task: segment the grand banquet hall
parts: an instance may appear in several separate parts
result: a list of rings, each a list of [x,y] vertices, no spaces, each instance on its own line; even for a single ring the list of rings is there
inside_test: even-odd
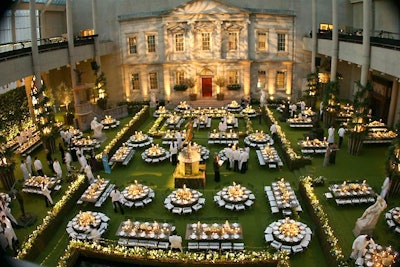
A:
[[[400,59],[398,1],[380,0],[349,1],[345,0],[298,1],[176,0],[165,1],[119,0],[16,0],[4,13],[0,25],[0,265],[77,266],[295,266],[399,266],[400,202],[400,103],[399,99],[400,69],[395,67]]]

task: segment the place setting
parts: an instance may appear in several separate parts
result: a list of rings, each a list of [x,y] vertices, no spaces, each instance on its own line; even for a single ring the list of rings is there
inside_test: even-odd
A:
[[[225,187],[218,191],[214,197],[214,201],[218,206],[229,210],[242,211],[250,207],[254,204],[255,197],[251,190],[248,189],[240,184],[233,182],[233,184]]]

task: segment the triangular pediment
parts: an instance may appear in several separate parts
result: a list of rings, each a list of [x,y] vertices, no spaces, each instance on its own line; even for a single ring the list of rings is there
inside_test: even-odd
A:
[[[186,3],[186,4],[179,6],[165,14],[170,16],[177,15],[187,15],[194,14],[192,15],[205,14],[229,14],[248,13],[248,11],[230,4],[225,3],[221,1],[211,0],[194,0]]]

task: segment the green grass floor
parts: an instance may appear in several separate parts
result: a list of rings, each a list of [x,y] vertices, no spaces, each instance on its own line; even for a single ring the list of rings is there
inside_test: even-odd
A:
[[[156,197],[150,205],[140,209],[130,208],[125,208],[125,215],[113,212],[111,201],[106,201],[102,208],[96,208],[90,204],[77,205],[64,220],[58,229],[48,241],[48,245],[37,258],[35,262],[44,266],[56,266],[59,258],[63,255],[69,239],[65,231],[66,225],[80,210],[90,210],[103,212],[111,218],[108,230],[103,236],[108,239],[118,240],[115,234],[120,223],[128,218],[142,220],[155,221],[169,221],[175,225],[180,235],[184,236],[186,224],[199,221],[211,223],[213,222],[236,221],[242,224],[244,240],[247,249],[260,250],[264,249],[274,251],[265,245],[263,231],[272,222],[281,218],[281,215],[272,215],[264,193],[263,187],[282,177],[289,181],[297,192],[299,177],[303,175],[323,176],[327,178],[326,186],[316,188],[316,192],[328,215],[332,226],[346,255],[350,254],[352,242],[354,238],[352,232],[356,219],[361,216],[367,206],[360,206],[338,207],[332,200],[326,200],[323,194],[328,191],[329,184],[337,181],[350,180],[366,180],[378,193],[385,176],[384,165],[388,146],[370,145],[364,146],[359,156],[351,156],[347,151],[346,138],[343,147],[337,154],[336,165],[322,168],[323,155],[312,158],[312,164],[299,170],[289,171],[286,166],[278,170],[270,170],[263,166],[259,166],[255,150],[251,150],[248,172],[244,174],[227,171],[224,165],[221,169],[221,182],[217,183],[213,180],[212,158],[207,161],[207,183],[203,192],[206,199],[206,206],[198,212],[190,215],[181,216],[172,214],[163,207],[164,198],[174,189],[172,174],[175,168],[168,161],[150,165],[143,162],[140,155],[144,150],[138,149],[128,166],[115,166],[109,176],[101,170],[98,174],[123,188],[135,180],[151,186],[156,191]],[[233,212],[217,207],[213,201],[213,197],[216,192],[234,181],[240,183],[252,190],[256,197],[255,203],[250,209],[243,212]],[[318,239],[314,236],[309,248],[301,254],[291,256],[291,266],[297,267],[310,266],[327,266]],[[36,224],[26,228],[16,229],[16,233],[22,243],[40,222],[47,212],[43,197],[30,194],[23,194],[26,211],[39,216]],[[395,249],[400,250],[396,234],[388,229],[382,216],[374,232],[374,240],[383,245],[392,245]],[[220,145],[207,145],[207,135],[209,130],[194,130],[193,141],[208,147],[211,155],[225,147]],[[297,142],[306,131],[290,129],[286,123],[280,123],[295,150],[300,151]],[[300,220],[314,229],[316,229],[306,211],[300,214]],[[253,119],[253,128],[269,132],[269,128],[265,122],[260,125],[257,119]],[[119,128],[105,132],[108,138],[102,145],[103,148],[114,137]],[[139,130],[146,132],[153,125],[154,119],[151,116]],[[17,218],[21,215],[17,202],[13,201],[11,205],[13,213]],[[58,201],[69,184],[63,182],[63,189],[54,195],[53,200]],[[37,155],[46,166],[44,151],[38,149],[33,156]],[[399,204],[399,198],[388,200],[388,209]],[[15,171],[16,177],[21,178],[18,159]],[[239,130],[243,131],[245,127],[244,121],[240,119]],[[214,119],[211,128],[217,128],[218,121]],[[131,118],[126,118],[121,121],[121,125],[125,124]],[[50,171],[45,165],[45,172],[50,175]],[[59,152],[53,155],[60,159]],[[160,139],[155,139],[156,143],[161,143]],[[242,139],[239,146],[243,146]],[[297,193],[299,200],[303,201]],[[74,165],[79,166],[76,161]]]

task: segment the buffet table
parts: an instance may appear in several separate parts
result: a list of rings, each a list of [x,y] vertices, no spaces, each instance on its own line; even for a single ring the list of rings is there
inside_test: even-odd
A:
[[[188,188],[184,185],[183,187],[175,190],[170,194],[167,197],[164,201],[165,207],[171,212],[175,214],[189,214],[202,208],[205,203],[205,198],[202,198],[202,193],[196,190]]]
[[[188,250],[216,250],[218,251],[223,250],[244,250],[243,235],[242,226],[238,223],[229,223],[227,220],[224,224],[212,223],[214,224],[203,223],[199,222],[191,224],[187,224],[186,228],[185,239],[188,240]]]
[[[345,181],[341,184],[334,184],[328,187],[331,193],[337,204],[338,205],[352,204],[375,203],[375,193],[371,187],[367,184],[365,180],[361,183],[355,182],[348,183]],[[329,195],[326,196],[329,198]]]
[[[239,142],[239,135],[231,130],[229,131],[231,132],[223,133],[217,132],[214,128],[214,131],[209,134],[208,139],[208,144],[235,144]]]
[[[43,194],[41,187],[43,183],[45,184],[50,191],[58,191],[61,187],[62,186],[58,184],[62,181],[55,178],[56,177],[38,176],[33,176],[28,179],[24,181],[22,192],[28,193]]]
[[[155,248],[166,249],[169,247],[169,243],[168,239],[171,233],[175,230],[175,226],[169,223],[160,223],[156,221],[152,222],[134,221],[128,219],[120,224],[116,233],[116,236],[120,237],[118,244],[133,247],[138,247]]]
[[[286,251],[289,253],[297,253],[301,252],[308,247],[312,236],[312,232],[310,228],[305,224],[301,222],[293,220],[294,219],[285,218],[272,223],[265,229],[265,241],[273,247],[278,250]]]
[[[28,139],[23,143],[16,149],[16,153],[20,154],[23,156],[25,156],[31,153],[32,152],[41,145],[42,145],[42,142],[40,138],[40,134],[39,133],[34,135]]]
[[[264,166],[268,166],[268,168],[273,169],[275,169],[283,166],[283,162],[279,156],[275,148],[271,146],[268,143],[268,145],[264,147],[260,147],[260,149],[256,151],[258,160],[260,165]]]
[[[121,202],[126,206],[129,207],[143,207],[146,205],[150,204],[153,200],[155,196],[154,190],[147,186],[139,183],[135,180],[134,184],[132,184],[126,187],[125,188],[122,192],[122,194],[124,198]]]
[[[304,154],[325,154],[329,143],[325,140],[327,139],[325,137],[323,141],[321,141],[318,139],[309,140],[308,136],[307,138],[308,139],[299,141],[298,144],[301,148],[301,152]]]
[[[397,233],[400,234],[400,207],[395,207],[386,212],[385,217],[387,225]]]
[[[100,143],[98,140],[91,138],[88,136],[89,137],[78,139],[73,139],[71,140],[72,144],[72,148],[70,149],[74,149],[79,148],[83,150],[92,150],[100,147]]]
[[[214,200],[219,207],[223,207],[229,210],[242,211],[250,207],[254,204],[255,196],[250,190],[243,186],[234,182],[233,181],[233,185],[228,186],[217,192],[215,196],[214,195]]]
[[[291,128],[311,128],[313,127],[313,123],[311,118],[305,117],[294,117],[296,118],[291,118],[287,119],[287,122]]]
[[[110,180],[107,180],[103,179],[98,176],[93,183],[89,185],[89,186],[82,195],[78,201],[77,204],[81,204],[84,202],[94,203],[96,207],[100,207],[108,197],[115,185],[114,184],[110,184]]]
[[[135,153],[135,151],[132,146],[127,146],[126,147],[125,142],[114,154],[110,159],[109,161],[109,165],[112,165],[116,163],[120,163],[125,166],[129,163]]]
[[[92,228],[95,228],[101,236],[108,228],[108,222],[110,219],[104,214],[99,212],[87,211],[84,212],[80,211],[67,225],[66,230],[70,238],[74,239],[83,240],[83,241],[87,240],[91,240],[90,232]]]
[[[270,205],[272,213],[277,213],[281,211],[283,215],[288,216],[292,215],[292,208],[299,212],[303,211],[293,189],[288,181],[287,183],[283,178],[277,182],[273,182],[270,186],[266,186],[264,189]]]

